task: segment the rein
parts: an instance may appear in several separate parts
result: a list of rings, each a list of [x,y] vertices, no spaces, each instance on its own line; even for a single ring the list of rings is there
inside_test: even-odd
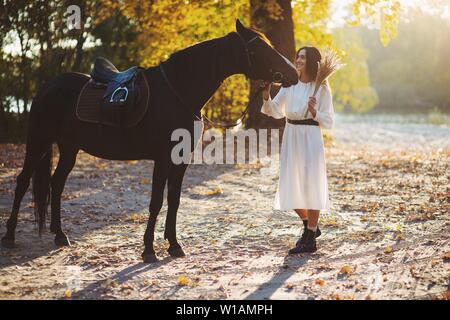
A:
[[[162,62],[159,66],[162,75],[169,88],[181,103],[183,105],[192,112],[193,116],[198,120],[209,124],[214,127],[232,128],[241,124],[243,119],[248,113],[251,103],[257,96],[261,92],[263,88],[259,87],[257,91],[252,95],[245,109],[235,123],[222,123],[214,122],[204,115],[198,116],[182,98],[178,93],[170,81],[165,71]],[[247,60],[247,68],[249,72],[251,68],[251,64],[250,55],[248,48],[248,44],[258,38],[257,36],[246,42],[241,35],[237,33],[244,46],[245,51]],[[205,104],[206,104],[210,101],[208,100]],[[214,74],[214,68],[213,70],[213,76]]]

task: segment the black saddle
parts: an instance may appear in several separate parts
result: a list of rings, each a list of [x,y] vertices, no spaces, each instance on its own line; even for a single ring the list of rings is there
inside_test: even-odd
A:
[[[92,78],[96,81],[102,83],[107,84],[110,82],[121,82],[129,80],[136,75],[138,68],[137,66],[132,67],[125,71],[119,72],[117,68],[108,60],[102,57],[97,57],[94,63],[94,67],[91,73]]]
[[[120,120],[120,114],[126,113],[126,109],[132,107],[139,93],[138,87],[136,81],[139,71],[143,69],[137,66],[134,66],[125,71],[121,72],[108,60],[102,57],[97,57],[94,63],[94,66],[91,72],[92,81],[97,85],[102,86],[106,86],[106,90],[103,96],[101,107],[101,112],[105,121],[111,120],[112,117],[117,118],[116,122]]]

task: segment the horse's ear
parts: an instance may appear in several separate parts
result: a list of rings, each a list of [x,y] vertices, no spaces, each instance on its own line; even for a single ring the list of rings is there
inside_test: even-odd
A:
[[[243,26],[243,25],[238,18],[236,21],[236,31],[242,36],[246,35],[245,34],[245,32],[247,28]]]

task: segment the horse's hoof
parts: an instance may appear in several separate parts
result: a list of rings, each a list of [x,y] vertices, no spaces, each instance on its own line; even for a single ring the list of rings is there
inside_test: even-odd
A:
[[[143,262],[146,263],[155,263],[159,261],[157,257],[154,253],[150,253],[146,254],[142,254]]]
[[[63,236],[56,236],[54,241],[56,246],[60,247],[71,246],[71,244],[67,236],[65,235],[61,235]]]
[[[185,254],[182,248],[180,247],[176,248],[173,249],[169,248],[168,251],[169,255],[173,257],[184,257],[185,255]]]
[[[15,242],[14,238],[8,238],[4,237],[1,239],[1,243],[2,247],[7,248],[14,248],[15,246]]]

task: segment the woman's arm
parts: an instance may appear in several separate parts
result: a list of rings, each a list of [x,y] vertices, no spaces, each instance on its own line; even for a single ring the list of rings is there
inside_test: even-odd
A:
[[[261,112],[276,119],[280,119],[285,117],[285,110],[288,98],[287,88],[282,87],[277,94],[273,99],[270,96],[270,85],[265,87],[263,91],[263,104],[261,110]]]
[[[334,111],[331,91],[328,85],[322,85],[319,90],[318,105],[316,112],[313,119],[319,122],[319,125],[327,129],[332,129],[334,122]]]

